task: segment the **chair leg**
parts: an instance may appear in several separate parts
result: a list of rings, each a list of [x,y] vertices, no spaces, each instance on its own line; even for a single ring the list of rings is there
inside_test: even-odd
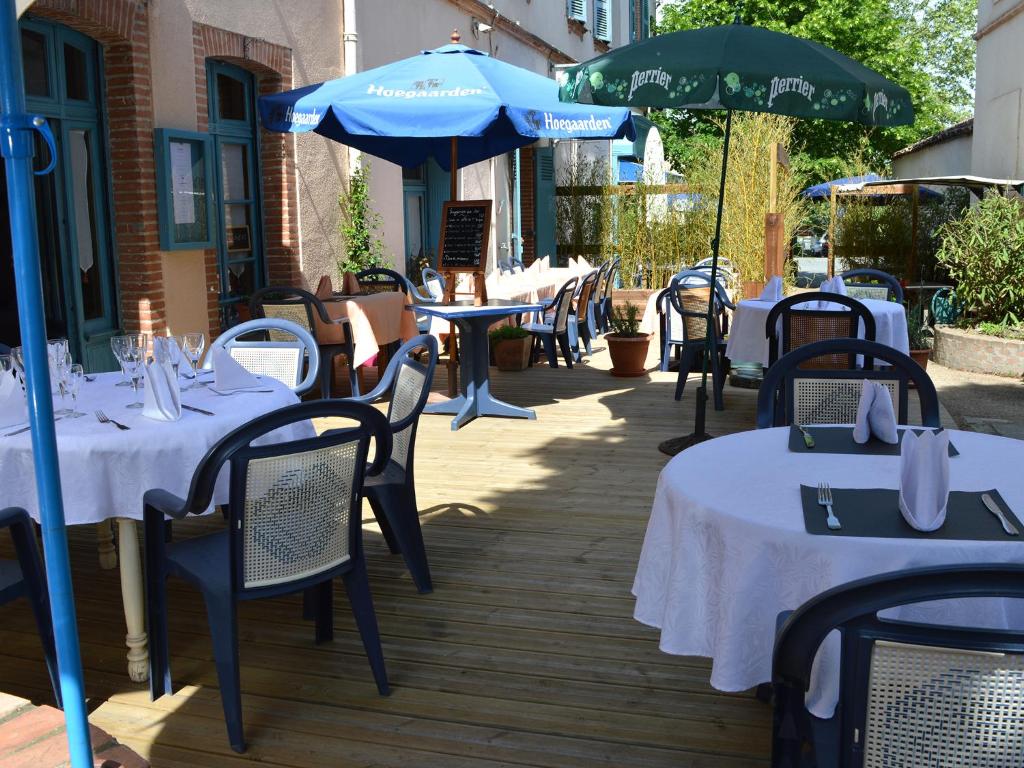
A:
[[[397,554],[402,551],[401,546],[396,536],[395,531],[387,515],[380,512],[371,493],[366,489],[366,495],[369,500],[376,519],[381,530],[384,539],[391,554]]]
[[[558,335],[557,340],[567,367],[571,369],[573,367],[574,351],[569,335],[568,330],[567,332]]]
[[[325,354],[321,362],[321,367],[319,373],[319,383],[322,399],[330,399],[332,392],[332,375],[334,366],[335,354]]]
[[[173,690],[169,660],[169,649],[167,625],[167,614],[165,548],[167,532],[162,516],[148,513],[144,522],[145,598],[146,622],[149,645],[149,680],[151,699],[155,700],[166,694],[171,694]]]
[[[315,618],[315,643],[320,644],[332,641],[334,637],[333,614],[333,581],[329,579],[306,592],[312,595],[316,603]]]
[[[711,366],[712,368],[714,407],[716,411],[720,411],[724,410],[724,401],[723,394],[725,379],[723,357],[718,348],[714,347],[711,352]]]
[[[245,751],[242,716],[239,670],[236,606],[230,595],[217,595],[210,593],[204,594],[222,703],[229,740],[232,749],[240,753]]]
[[[541,337],[545,353],[550,367],[554,368],[558,368],[557,355],[555,349],[554,335],[545,333]]]
[[[367,576],[365,562],[360,556],[351,570],[344,574],[343,579],[353,612],[378,690],[381,695],[389,695],[390,691],[388,683],[378,627]]]
[[[669,341],[665,340],[662,346],[661,357],[659,369],[662,372],[668,372],[670,366],[672,350]]]
[[[376,486],[367,494],[374,514],[383,529],[387,525],[392,531],[399,547],[391,552],[400,551],[419,593],[423,594],[432,592],[432,582],[419,519],[414,489],[404,485]]]
[[[692,347],[689,344],[683,345],[682,356],[679,364],[677,382],[675,393],[675,400],[680,400],[683,394],[688,376],[693,363],[694,355]]]

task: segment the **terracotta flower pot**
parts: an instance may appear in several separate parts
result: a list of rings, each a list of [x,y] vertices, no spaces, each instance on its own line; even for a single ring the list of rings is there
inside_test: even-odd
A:
[[[928,362],[931,349],[926,348],[924,349],[911,349],[910,354],[911,358],[920,365],[922,369],[926,369]]]
[[[528,367],[533,340],[532,335],[521,338],[500,340],[494,344],[492,349],[495,364],[499,371],[522,371]]]
[[[604,338],[608,343],[613,366],[611,370],[611,375],[619,377],[634,377],[643,376],[646,372],[646,360],[648,349],[652,334],[630,337],[622,337],[615,333],[605,334]]]

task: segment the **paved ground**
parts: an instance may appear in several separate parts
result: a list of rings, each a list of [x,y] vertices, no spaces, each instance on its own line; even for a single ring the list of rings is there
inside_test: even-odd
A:
[[[927,370],[938,390],[940,400],[954,418],[960,428],[1017,438],[1024,439],[1024,380],[960,371],[929,362]]]

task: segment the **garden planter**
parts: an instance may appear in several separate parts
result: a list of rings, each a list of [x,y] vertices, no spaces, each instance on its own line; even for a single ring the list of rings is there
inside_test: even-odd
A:
[[[528,366],[533,343],[533,336],[527,336],[522,338],[501,340],[494,343],[492,349],[495,364],[499,371],[524,371]]]
[[[637,377],[646,374],[646,361],[649,344],[653,334],[630,337],[622,336],[612,333],[604,336],[608,344],[613,367],[611,371],[612,375],[620,377]]]
[[[931,349],[925,348],[923,349],[911,349],[910,354],[911,358],[920,365],[922,369],[926,369],[928,362]]]

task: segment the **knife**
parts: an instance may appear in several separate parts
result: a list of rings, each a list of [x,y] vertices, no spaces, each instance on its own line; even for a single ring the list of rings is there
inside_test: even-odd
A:
[[[184,409],[205,415],[214,416],[215,414],[214,412],[186,404],[182,403],[181,406]]]
[[[813,436],[802,426],[796,423],[796,427],[802,434],[803,440],[806,448],[810,449],[814,449],[815,443]]]
[[[990,512],[998,518],[1005,532],[1009,535],[1016,536],[1019,532],[1016,527],[1010,524],[1003,512],[994,501],[992,497],[987,493],[983,493],[981,497],[983,503]]]

